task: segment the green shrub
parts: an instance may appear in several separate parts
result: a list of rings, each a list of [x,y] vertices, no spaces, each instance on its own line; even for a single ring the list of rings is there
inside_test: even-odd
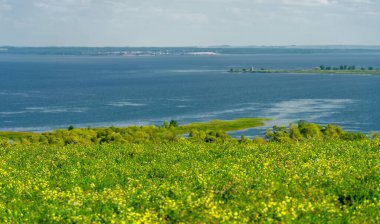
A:
[[[371,137],[374,139],[380,140],[380,133],[376,132],[378,133],[371,133]]]
[[[334,139],[339,139],[352,141],[353,140],[362,140],[367,138],[363,133],[357,132],[358,133],[352,132],[344,132],[340,127],[332,125],[333,124],[328,124],[324,127],[317,124],[312,123],[308,123],[304,121],[299,121],[297,126],[293,123],[289,125],[289,128],[283,127],[274,126],[273,130],[267,129],[266,134],[267,139],[271,141],[281,142],[298,141],[302,141],[307,139],[311,140]]]

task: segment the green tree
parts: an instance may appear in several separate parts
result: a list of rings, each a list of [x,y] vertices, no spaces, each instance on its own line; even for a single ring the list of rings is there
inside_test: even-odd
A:
[[[273,134],[273,139],[274,141],[283,142],[289,142],[291,140],[290,137],[289,133],[287,131],[286,127],[274,126],[273,128],[274,136]]]
[[[323,131],[324,135],[329,138],[337,139],[341,137],[342,132],[343,132],[341,128],[333,125],[331,124],[327,124]]]
[[[291,123],[289,127],[290,137],[292,139],[298,141],[303,139],[303,137],[297,125],[292,123]]]
[[[167,128],[171,127],[170,126],[170,123],[168,121],[164,121],[163,125],[162,126],[162,127]]]
[[[178,122],[175,120],[171,120],[169,124],[169,127],[178,127]]]
[[[301,133],[304,137],[309,139],[314,138],[320,139],[323,138],[323,134],[319,125],[312,123],[307,123],[303,121],[300,121],[298,127]]]
[[[265,131],[265,136],[268,140],[272,140],[274,135],[273,131],[269,128],[268,127]]]

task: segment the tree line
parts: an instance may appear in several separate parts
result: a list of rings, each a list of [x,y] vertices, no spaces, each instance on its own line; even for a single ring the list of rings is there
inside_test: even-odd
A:
[[[354,65],[342,65],[337,67],[331,66],[330,66],[321,65],[315,68],[318,70],[359,70],[357,69],[364,70],[374,70],[374,68],[372,67],[362,67],[358,68]]]
[[[334,139],[349,140],[380,139],[380,133],[372,133],[368,136],[359,132],[345,132],[341,127],[330,124],[323,126],[314,123],[310,123],[303,121],[299,121],[298,124],[291,123],[288,127],[283,127],[275,126],[271,129],[267,129],[264,137],[257,136],[252,139],[248,138],[243,135],[240,139],[234,139],[224,131],[220,130],[209,130],[193,129],[189,130],[185,133],[175,120],[169,122],[165,122],[162,126],[140,126],[122,127],[94,128],[79,128],[77,129],[72,126],[65,130],[57,130],[52,132],[40,133],[10,133],[4,132],[0,133],[0,146],[41,144],[63,146],[73,144],[89,145],[90,144],[117,143],[121,144],[134,143],[160,143],[181,141],[183,140],[188,141],[212,143],[240,142],[245,143],[285,142],[296,141],[304,141],[312,139],[319,140]]]

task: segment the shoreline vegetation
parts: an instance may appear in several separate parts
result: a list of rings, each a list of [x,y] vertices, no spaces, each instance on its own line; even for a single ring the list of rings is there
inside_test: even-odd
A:
[[[197,141],[209,143],[216,142],[222,143],[238,141],[239,142],[249,142],[264,143],[269,141],[279,142],[302,141],[312,139],[322,140],[327,139],[356,140],[367,139],[380,139],[380,133],[372,133],[368,136],[359,132],[346,132],[340,127],[329,124],[322,126],[317,124],[301,121],[296,124],[292,123],[287,127],[281,127],[275,126],[271,129],[267,129],[265,133],[252,139],[247,138],[243,135],[238,139],[232,138],[227,132],[242,130],[263,126],[270,119],[266,118],[240,118],[232,120],[213,120],[206,122],[200,122],[192,123],[180,126],[177,121],[164,122],[162,126],[140,126],[118,127],[75,128],[71,126],[66,129],[61,129],[50,132],[37,133],[31,132],[22,132],[0,131],[0,146],[25,145],[39,144],[46,145],[56,145],[63,146],[73,144],[82,144],[86,145],[91,144],[116,143],[120,144],[137,143],[159,143],[185,141]]]
[[[239,118],[231,120],[213,120],[205,122],[199,122],[191,123],[179,126],[177,121],[173,120],[169,122],[165,122],[160,126],[153,126],[155,125],[145,126],[112,127],[77,128],[70,126],[66,129],[60,129],[48,132],[37,133],[35,132],[22,132],[0,131],[0,141],[4,142],[8,142],[12,144],[31,144],[35,143],[42,144],[65,145],[72,144],[83,144],[113,142],[126,143],[155,142],[159,142],[174,141],[184,135],[191,135],[195,133],[203,133],[206,135],[213,135],[217,138],[222,136],[229,137],[225,132],[243,130],[263,126],[266,121],[271,120],[267,118]]]
[[[272,73],[293,74],[353,74],[376,75],[380,75],[380,69],[372,67],[358,67],[354,65],[348,66],[349,65],[333,66],[327,66],[321,65],[316,67],[308,69],[276,69],[258,68],[254,67],[248,68],[230,68],[227,72],[236,73]]]

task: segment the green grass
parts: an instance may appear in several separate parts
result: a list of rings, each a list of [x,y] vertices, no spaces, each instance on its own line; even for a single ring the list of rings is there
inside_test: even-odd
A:
[[[247,144],[230,143],[220,144],[192,143],[186,139],[175,143],[155,144],[99,144],[87,146],[74,145],[64,146],[22,146],[0,147],[0,223],[123,223],[178,223],[264,223],[268,222],[285,223],[380,223],[380,141],[369,140],[359,141],[312,141],[285,143]]]
[[[13,138],[25,137],[32,136],[38,136],[39,134],[40,133],[26,132],[20,132],[4,131],[0,131],[0,137],[8,138],[12,139]]]
[[[227,132],[228,131],[242,130],[250,128],[258,127],[264,125],[264,122],[269,120],[271,119],[261,118],[237,118],[239,119],[227,120],[212,120],[207,122],[191,123],[180,127],[180,130],[189,132],[188,131],[193,129],[200,130],[215,130]]]

